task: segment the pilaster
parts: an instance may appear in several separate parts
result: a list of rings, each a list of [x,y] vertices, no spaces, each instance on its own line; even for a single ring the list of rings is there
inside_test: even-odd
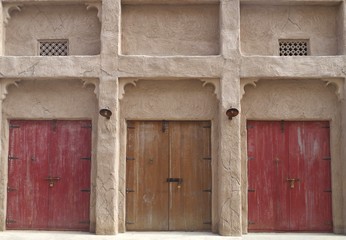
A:
[[[1,0],[0,3],[0,56],[3,56],[4,54],[4,43],[5,39],[4,34],[4,23],[3,8],[3,4]]]
[[[112,116],[108,119],[99,115],[98,120],[97,157],[96,192],[96,234],[118,234],[118,205],[119,197],[118,190],[119,152],[119,124],[118,113],[119,109],[118,104],[118,79],[117,75],[118,55],[118,50],[120,35],[120,0],[104,0],[102,3],[102,8],[101,53],[101,64],[99,92],[99,109],[106,108],[112,111]]]
[[[238,57],[233,55],[236,53],[239,53],[239,49],[240,23],[240,0],[221,0],[220,5],[220,45],[221,55],[226,58]]]
[[[230,107],[240,109],[240,81],[238,72],[239,66],[238,61],[234,61],[226,60],[225,67],[223,75],[221,79],[221,93],[219,118],[220,124],[219,134],[220,138],[219,159],[218,168],[219,196],[218,212],[220,221],[219,224],[219,234],[226,236],[230,235],[235,236],[239,236],[242,234],[241,223],[241,187],[240,189],[241,175],[240,146],[240,117],[236,116],[231,120],[226,116],[226,112]]]

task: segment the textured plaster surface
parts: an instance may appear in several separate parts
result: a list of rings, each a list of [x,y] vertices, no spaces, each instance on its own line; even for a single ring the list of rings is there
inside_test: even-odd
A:
[[[49,118],[68,119],[91,118],[93,122],[93,179],[91,231],[100,234],[114,234],[125,231],[125,202],[124,189],[125,183],[126,119],[145,120],[212,120],[213,157],[213,177],[212,230],[226,236],[238,236],[247,231],[246,187],[246,133],[244,123],[247,118],[266,120],[331,120],[331,138],[333,146],[333,196],[335,232],[346,234],[345,187],[346,165],[343,160],[346,155],[344,148],[346,141],[346,107],[343,98],[346,89],[343,85],[346,73],[345,42],[345,0],[122,0],[2,0],[3,8],[11,4],[24,5],[21,11],[15,10],[9,14],[10,18],[1,20],[4,11],[0,10],[0,98],[1,120],[0,179],[0,230],[5,230],[6,188],[7,175],[6,162],[8,135],[8,118],[44,119]],[[41,38],[40,34],[60,39],[67,35],[75,37],[69,43],[76,42],[79,56],[57,57],[36,57],[36,36]],[[302,58],[270,56],[277,55],[277,37],[305,37],[305,33],[311,35],[312,56]],[[231,121],[226,117],[225,112],[230,106],[240,109],[240,115]],[[114,113],[109,120],[100,116],[97,110],[107,107]],[[12,51],[24,56],[1,56],[1,45],[6,47],[5,53]],[[124,79],[135,82],[122,92]],[[98,10],[94,8],[87,9],[89,2],[101,6]],[[270,109],[259,116],[257,109]],[[132,238],[132,232],[121,236]],[[244,81],[250,83],[243,91]],[[4,20],[9,20],[5,29]],[[317,55],[341,55],[337,56],[321,56]],[[18,107],[20,112],[13,111]]]
[[[203,83],[199,80],[151,80],[140,80],[136,81],[135,85],[129,84],[125,86],[125,93],[120,103],[121,136],[119,177],[120,181],[119,216],[119,231],[122,232],[126,231],[125,226],[125,205],[126,189],[125,184],[126,174],[126,150],[126,120],[177,120],[210,120],[212,124],[212,188],[217,190],[218,186],[217,179],[219,174],[218,165],[218,125],[218,101],[214,92],[215,86],[208,84],[203,87]],[[218,201],[217,191],[213,191],[212,200],[212,230],[217,232],[217,211],[215,211]],[[125,80],[120,79],[120,82]]]
[[[256,83],[256,87],[249,85],[245,86],[245,94],[241,100],[242,108],[241,139],[242,157],[242,186],[247,186],[247,143],[246,120],[273,120],[296,121],[325,120],[330,121],[331,129],[330,136],[330,140],[332,163],[332,190],[333,198],[332,202],[333,210],[333,218],[334,230],[337,232],[343,232],[343,216],[341,209],[343,209],[344,202],[342,194],[343,190],[343,177],[342,164],[340,152],[343,149],[341,141],[341,131],[340,127],[341,121],[341,104],[335,94],[335,86],[326,86],[324,81],[316,79],[314,80],[260,80]],[[243,187],[242,191],[243,227],[247,226],[247,187]]]
[[[27,80],[19,81],[15,84],[7,85],[7,95],[2,94],[2,98],[6,97],[2,104],[2,122],[1,135],[2,139],[1,144],[1,156],[2,162],[0,170],[0,189],[6,189],[7,183],[7,163],[8,141],[8,133],[9,129],[8,122],[11,119],[35,119],[39,120],[50,119],[88,119],[93,121],[93,148],[96,142],[95,134],[97,125],[95,123],[97,111],[97,103],[93,85],[89,85],[85,86],[81,80],[66,80],[60,79],[55,81],[35,80]],[[91,205],[90,213],[91,229],[95,229],[95,172],[93,167],[91,176],[92,180],[90,205]],[[6,216],[6,205],[0,204],[0,216]],[[6,192],[1,192],[0,197],[0,202],[6,202]],[[0,220],[0,229],[4,230],[5,224],[2,217]],[[92,167],[96,163],[95,158],[95,154],[93,154]],[[1,87],[6,87],[4,85],[9,81],[2,81]]]
[[[21,7],[21,11],[13,11],[6,27],[5,55],[20,56],[32,56],[39,55],[39,47],[38,40],[61,39],[68,39],[69,47],[69,55],[95,55],[100,53],[100,23],[97,14],[97,10],[93,8],[87,10],[87,5],[71,5],[65,6],[61,5],[51,6],[42,5],[26,6]]]
[[[215,55],[219,54],[219,9],[217,4],[212,5],[122,5],[122,54],[129,55]]]
[[[338,54],[338,37],[337,20],[338,6],[264,6],[242,5],[240,14],[241,50],[245,55],[268,55],[279,56],[279,50],[278,39],[309,39],[310,55],[321,56]]]

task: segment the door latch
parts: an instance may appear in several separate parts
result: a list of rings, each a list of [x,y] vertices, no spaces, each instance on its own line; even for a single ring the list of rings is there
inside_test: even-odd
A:
[[[182,184],[183,180],[182,178],[167,178],[167,182],[170,182],[168,183],[173,182],[177,182],[178,183],[177,188],[180,189]]]
[[[44,179],[49,182],[49,187],[51,187],[52,188],[56,182],[60,180],[62,178],[58,177],[53,177],[49,176]]]
[[[298,179],[293,178],[289,179],[291,178],[287,178],[286,181],[288,181],[290,185],[290,188],[293,189],[295,185],[294,186],[295,182],[299,182],[301,180],[297,178]]]

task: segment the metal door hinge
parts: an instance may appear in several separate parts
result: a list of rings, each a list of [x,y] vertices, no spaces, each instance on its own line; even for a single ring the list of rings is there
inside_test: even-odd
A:
[[[323,160],[329,160],[327,161],[331,160],[331,157],[324,157]]]
[[[162,122],[162,131],[163,133],[167,131],[166,130],[168,129],[168,121],[164,120]]]
[[[212,160],[212,158],[210,157],[204,157],[203,160]]]
[[[12,224],[16,223],[16,221],[12,219],[6,219],[6,224]]]
[[[90,124],[88,125],[84,125],[80,127],[83,128],[87,128],[91,129],[92,127],[92,125]]]
[[[207,222],[203,222],[203,224],[206,224],[211,225],[213,223],[210,221],[205,221]]]
[[[212,190],[210,189],[204,189],[203,192],[212,192]]]
[[[79,221],[79,224],[90,224],[90,221],[88,220],[82,220],[84,221]]]
[[[11,125],[8,127],[13,128],[20,128],[20,126],[18,125]]]
[[[128,161],[132,160],[131,161],[136,159],[132,157],[126,157],[127,162]]]
[[[91,161],[91,157],[83,157],[79,159],[83,160],[86,160]]]
[[[126,221],[126,224],[136,224],[134,222]]]
[[[255,192],[255,189],[248,189],[248,192]]]
[[[132,192],[136,192],[134,190],[127,188],[126,189],[127,194],[128,193]]]
[[[82,189],[79,191],[84,192],[89,192],[89,194],[91,190],[89,189]]]
[[[248,224],[248,225],[252,225],[256,223],[254,221],[250,221],[249,219]]]
[[[18,190],[15,188],[7,187],[7,192],[14,192]]]
[[[283,119],[280,124],[281,132],[284,133],[285,131],[285,123]]]
[[[324,192],[332,192],[332,190],[331,189],[328,189],[324,190]]]
[[[8,156],[8,160],[16,160],[20,158],[13,156]]]

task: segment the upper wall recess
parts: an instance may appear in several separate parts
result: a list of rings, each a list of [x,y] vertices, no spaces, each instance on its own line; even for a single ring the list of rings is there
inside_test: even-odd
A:
[[[263,5],[241,4],[240,32],[241,42],[241,50],[244,55],[258,55],[279,56],[279,40],[285,39],[290,40],[307,40],[309,48],[309,55],[317,56],[338,55],[338,51],[339,31],[342,31],[338,27],[338,9],[341,5]]]
[[[158,56],[181,55],[201,56],[206,55],[219,55],[219,4],[194,4],[188,5],[166,4],[152,4],[132,5],[122,4],[122,54],[127,55],[149,55]]]
[[[56,5],[46,4],[35,5],[29,4],[25,4],[20,7],[20,11],[13,11],[9,20],[6,26],[5,43],[5,55],[16,56],[35,56],[40,55],[40,42],[58,41],[63,40],[68,42],[68,55],[96,55],[100,53],[100,38],[101,24],[98,17],[98,9],[84,4],[60,4]]]

